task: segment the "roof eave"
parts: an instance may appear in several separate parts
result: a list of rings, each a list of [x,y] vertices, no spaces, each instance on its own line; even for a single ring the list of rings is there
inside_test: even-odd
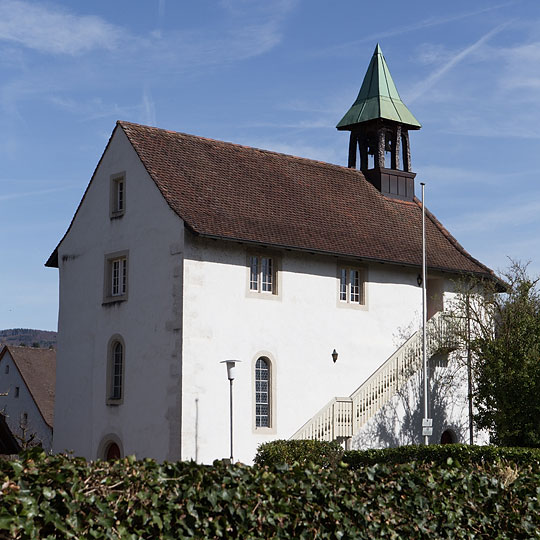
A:
[[[419,269],[422,265],[402,261],[378,258],[374,257],[360,256],[356,254],[348,253],[335,252],[314,248],[294,246],[284,244],[263,242],[235,237],[231,237],[208,233],[198,232],[185,221],[186,228],[196,236],[203,238],[250,245],[267,247],[273,249],[281,249],[346,259],[352,259],[364,262],[380,264],[388,264],[398,266]],[[432,271],[436,271],[454,275],[473,276],[490,279],[497,282],[499,278],[493,274],[486,272],[467,271],[462,269],[457,269],[433,266],[427,266]]]

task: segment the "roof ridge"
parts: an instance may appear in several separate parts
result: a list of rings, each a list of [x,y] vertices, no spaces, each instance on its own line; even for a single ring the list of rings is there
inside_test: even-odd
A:
[[[285,157],[304,162],[316,164],[323,167],[336,168],[343,171],[347,171],[364,177],[363,173],[360,170],[351,168],[341,165],[318,160],[275,151],[257,147],[253,147],[232,142],[219,140],[183,132],[180,132],[127,121],[118,120],[116,123],[122,127],[125,125],[168,133],[168,134],[182,136],[227,146],[234,147],[252,152],[258,152],[266,154]]]

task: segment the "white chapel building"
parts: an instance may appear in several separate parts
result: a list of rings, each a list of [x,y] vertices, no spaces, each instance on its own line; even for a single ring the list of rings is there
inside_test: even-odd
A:
[[[422,214],[410,158],[409,133],[421,126],[400,99],[378,45],[356,101],[336,127],[350,132],[349,163],[346,167],[127,122],[118,122],[67,231],[46,264],[59,269],[60,293],[53,451],[68,451],[93,459],[135,454],[139,458],[209,461],[229,456],[229,384],[222,360],[239,359],[234,382],[234,458],[251,463],[259,444],[281,437],[338,439],[352,445],[366,444],[361,432],[393,398],[410,373],[400,362],[407,356],[408,368],[417,366],[409,354],[415,335],[402,348],[396,340],[401,330],[421,321]],[[428,313],[431,325],[440,325],[457,276],[472,275],[493,278],[492,271],[468,254],[435,217],[427,211]],[[443,412],[431,438],[436,444],[452,425],[452,440],[466,442],[468,434]]]

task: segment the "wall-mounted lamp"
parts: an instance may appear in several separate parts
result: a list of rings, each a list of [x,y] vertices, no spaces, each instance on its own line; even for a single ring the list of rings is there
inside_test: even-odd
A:
[[[421,286],[423,281],[422,278],[421,274],[418,274],[417,278],[417,282],[418,286]]]
[[[338,357],[338,353],[335,348],[331,354],[333,362],[335,363],[337,361]]]

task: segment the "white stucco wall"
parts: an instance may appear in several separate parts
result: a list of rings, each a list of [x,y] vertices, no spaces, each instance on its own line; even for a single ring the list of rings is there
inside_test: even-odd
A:
[[[433,434],[428,438],[429,444],[440,444],[443,432],[450,431],[453,438],[452,442],[466,444],[470,443],[470,434],[467,371],[465,361],[465,351],[455,351],[448,356],[438,355],[428,361],[429,381],[428,406],[428,418],[432,419]],[[352,449],[382,448],[424,443],[422,432],[422,421],[424,414],[423,372],[419,371],[412,376],[407,383],[382,409],[353,436],[349,444]],[[489,444],[489,437],[487,431],[479,430],[473,425],[473,444]]]
[[[250,463],[259,444],[277,438],[288,438],[333,397],[349,395],[395,350],[412,325],[421,320],[421,289],[417,283],[418,270],[389,265],[373,264],[366,266],[366,307],[362,308],[343,305],[338,300],[337,259],[289,251],[274,252],[281,259],[278,297],[248,294],[247,254],[254,250],[242,245],[194,238],[186,235],[184,267],[183,414],[183,457],[207,462],[229,455],[229,433],[228,384],[225,367],[218,362],[230,358],[241,359],[234,384],[235,412],[235,458]],[[268,356],[272,362],[276,404],[273,433],[263,433],[254,429],[254,362],[261,355]],[[338,361],[334,364],[330,355],[334,348],[339,352]]]
[[[69,232],[59,247],[60,296],[55,416],[54,452],[68,450],[91,459],[102,456],[104,442],[110,438],[120,441],[123,454],[174,460],[180,457],[180,398],[181,300],[183,224],[168,206],[144,168],[122,130],[117,129],[97,169]],[[128,273],[128,299],[123,302],[104,305],[105,254],[129,250]],[[125,346],[124,398],[121,406],[106,405],[107,353],[109,339],[116,334],[122,336]],[[110,174],[126,172],[126,211],[121,218],[111,219],[109,214]]]
[[[0,394],[8,394],[0,396],[0,413],[4,415],[7,424],[14,435],[33,444],[40,443],[45,451],[50,451],[52,447],[52,429],[45,421],[9,352],[7,350],[0,362]],[[28,421],[24,423],[23,416],[26,412]],[[16,394],[16,388],[19,388],[19,395]],[[8,366],[8,373],[5,372]],[[35,437],[30,441],[31,436]],[[17,442],[21,444],[21,439]]]

